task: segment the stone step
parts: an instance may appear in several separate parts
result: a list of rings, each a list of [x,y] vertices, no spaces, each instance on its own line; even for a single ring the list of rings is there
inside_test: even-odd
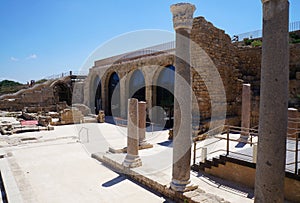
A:
[[[201,162],[198,164],[196,164],[192,165],[191,169],[197,172],[201,171],[205,171],[206,168],[211,170],[212,166],[217,167],[220,165],[218,164],[225,165],[226,163],[226,158],[220,156],[220,158],[215,158],[215,157],[211,160],[205,160],[205,163]]]

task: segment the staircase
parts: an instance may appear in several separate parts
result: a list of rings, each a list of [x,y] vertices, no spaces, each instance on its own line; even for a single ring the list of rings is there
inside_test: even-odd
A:
[[[213,167],[218,167],[221,163],[221,165],[225,165],[226,163],[226,156],[220,155],[220,157],[218,158],[214,158],[211,160],[205,160],[205,163],[201,162],[198,164],[196,164],[192,165],[191,169],[194,171],[198,172],[201,171],[205,171],[205,169],[211,169]]]

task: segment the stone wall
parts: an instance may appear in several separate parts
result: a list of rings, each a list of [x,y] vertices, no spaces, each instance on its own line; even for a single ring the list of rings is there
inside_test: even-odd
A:
[[[69,100],[72,100],[72,93],[74,84],[71,77],[67,76],[62,78],[53,80],[49,80],[41,84],[37,84],[32,87],[28,89],[21,90],[13,94],[4,95],[0,97],[0,109],[10,111],[20,111],[26,108],[31,111],[35,112],[42,111],[57,111],[61,108],[65,107],[68,102],[60,100],[60,96],[64,97],[69,97]],[[76,84],[76,89],[74,97],[77,103],[83,102],[83,84],[79,82],[77,86]],[[63,86],[66,90],[66,92],[60,90],[57,86]],[[68,92],[69,96],[65,96]]]
[[[246,83],[250,83],[251,85],[252,94],[251,115],[251,126],[253,127],[258,125],[259,113],[259,105],[260,83],[261,57],[261,47],[238,47],[237,51],[238,59],[238,63],[239,61],[238,67],[240,74],[240,78]],[[289,88],[290,92],[289,99],[289,107],[294,107],[300,110],[300,48],[300,44],[290,44],[290,75]]]
[[[206,120],[211,118],[212,106],[215,111],[216,117],[221,116],[222,106],[226,107],[226,113],[227,121],[231,121],[227,124],[235,125],[239,125],[240,122],[241,90],[242,85],[239,79],[239,73],[237,67],[238,63],[236,55],[236,47],[232,44],[229,36],[224,31],[214,27],[211,23],[206,21],[203,17],[194,18],[193,28],[191,34],[191,39],[193,40],[194,44],[192,48],[192,64],[195,70],[193,72],[193,91],[195,92],[198,99],[198,103],[202,118]]]
[[[237,48],[232,44],[229,36],[222,30],[218,29],[208,22],[202,17],[194,18],[193,27],[191,34],[192,43],[191,50],[191,63],[193,67],[192,74],[192,87],[196,98],[193,99],[193,110],[195,118],[200,115],[196,112],[199,107],[201,121],[208,128],[211,119],[212,109],[214,109],[214,119],[224,122],[224,116],[228,117],[229,124],[238,126],[240,122],[241,90],[242,85],[238,78],[239,74],[237,67],[238,63],[236,55]],[[94,84],[97,80],[101,81],[102,90],[101,94],[102,100],[102,106],[107,115],[108,103],[108,79],[113,72],[117,73],[120,79],[120,117],[126,117],[126,104],[128,96],[128,85],[131,75],[134,70],[140,69],[143,73],[145,79],[147,108],[148,109],[156,105],[156,94],[155,89],[151,89],[151,85],[155,86],[158,75],[163,68],[169,65],[174,65],[174,57],[173,53],[161,53],[146,55],[138,57],[122,59],[125,55],[120,55],[123,57],[111,57],[103,60],[95,61],[95,65],[91,68],[84,87],[84,103],[93,109],[95,104],[95,94],[98,84]],[[221,114],[222,110],[225,110],[225,115]]]

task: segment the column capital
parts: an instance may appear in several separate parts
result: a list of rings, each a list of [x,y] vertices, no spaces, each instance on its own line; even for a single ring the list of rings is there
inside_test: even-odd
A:
[[[187,29],[189,32],[192,28],[193,20],[193,14],[196,8],[193,4],[187,3],[177,3],[179,4],[175,4],[171,5],[170,9],[173,15],[173,25],[175,30],[182,28]]]

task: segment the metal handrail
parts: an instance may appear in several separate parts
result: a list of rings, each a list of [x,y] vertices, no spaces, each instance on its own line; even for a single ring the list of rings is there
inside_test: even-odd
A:
[[[210,130],[212,131],[216,131],[214,130],[222,127],[223,129],[221,132],[221,134],[226,133],[226,138],[218,136],[219,135],[214,135],[214,137],[220,139],[220,140],[210,143],[199,148],[197,148],[197,143],[201,142],[202,141],[194,140],[194,150],[193,152],[194,156],[193,160],[193,164],[196,164],[196,158],[197,158],[196,154],[197,152],[196,151],[202,148],[216,143],[222,140],[226,140],[226,150],[220,150],[222,151],[226,151],[226,154],[228,157],[229,153],[233,153],[243,155],[245,154],[243,154],[236,152],[231,152],[230,149],[230,141],[246,143],[246,144],[250,144],[251,146],[257,142],[253,142],[253,137],[259,136],[258,135],[258,130],[251,128],[246,128],[235,126],[225,125],[221,125],[223,126],[219,126],[214,129]],[[234,139],[230,138],[230,132],[236,132],[241,133],[246,131],[244,130],[249,131],[248,135],[250,136],[250,141],[247,141],[238,139]],[[209,130],[208,132],[202,134],[199,136],[204,136],[205,134],[209,134]],[[248,155],[244,155],[247,156],[251,157]],[[210,153],[214,153],[216,152],[212,152]],[[241,130],[236,130],[239,129]]]
[[[243,41],[244,38],[248,38],[252,39],[261,38],[262,36],[262,30],[260,29],[261,30],[257,30],[248,32],[235,35],[235,36],[239,37],[236,39],[239,41]],[[297,22],[290,22],[289,25],[289,32],[291,32],[295,31],[300,30],[300,21],[295,21]]]
[[[202,141],[194,140],[194,149],[193,153],[194,155],[193,164],[196,164],[196,158],[197,158],[201,157],[196,155],[197,151],[198,150],[202,148],[216,143],[222,140],[226,140],[226,150],[219,150],[211,152],[210,153],[210,154],[214,153],[218,151],[226,151],[226,154],[228,157],[229,153],[238,154],[249,157],[252,157],[248,155],[230,151],[230,141],[244,143],[252,145],[258,142],[253,142],[253,137],[257,137],[258,135],[258,130],[251,128],[245,128],[234,126],[226,125],[222,126],[225,128],[226,137],[227,138],[216,135],[213,137],[220,139],[220,140],[210,143],[201,147],[197,147],[197,143],[201,142]],[[298,161],[298,153],[300,150],[298,144],[299,146],[299,140],[300,128],[287,128],[296,130],[296,135],[297,135],[295,139],[295,149],[286,149],[286,151],[295,153],[295,160],[294,162],[286,163],[286,165],[296,164],[295,165],[294,173],[297,175],[298,173],[298,165],[300,161]],[[237,132],[242,133],[244,129],[249,130],[248,136],[249,134],[250,138],[250,141],[246,140],[238,139],[234,139],[230,138],[230,132]],[[205,133],[200,136],[202,136],[208,133]],[[241,129],[240,131],[236,129]]]

